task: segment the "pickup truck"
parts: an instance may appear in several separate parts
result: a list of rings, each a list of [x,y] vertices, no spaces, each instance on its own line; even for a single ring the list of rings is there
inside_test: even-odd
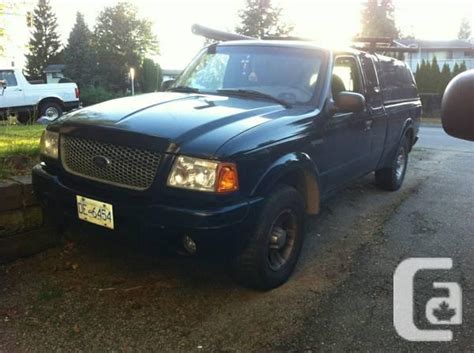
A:
[[[50,119],[58,118],[64,112],[79,107],[79,89],[75,83],[41,84],[30,84],[26,79],[20,69],[14,68],[0,68],[0,119],[4,119],[11,115],[16,115],[19,122],[24,123],[31,122],[44,115]]]
[[[41,142],[41,163],[33,168],[33,187],[46,212],[64,225],[73,219],[115,233],[129,229],[135,234],[144,232],[158,238],[173,235],[189,253],[194,253],[210,242],[218,244],[228,251],[232,272],[239,283],[268,290],[284,283],[293,271],[303,245],[305,216],[318,214],[325,199],[358,177],[374,172],[377,185],[386,190],[395,191],[401,187],[406,173],[409,153],[417,140],[421,111],[421,105],[413,75],[404,63],[393,58],[350,48],[336,51],[301,41],[266,40],[234,40],[211,45],[203,49],[166,91],[118,99],[74,111],[59,118],[48,125]]]

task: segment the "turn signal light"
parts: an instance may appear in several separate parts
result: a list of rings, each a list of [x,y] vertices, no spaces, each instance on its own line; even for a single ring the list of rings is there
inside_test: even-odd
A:
[[[235,164],[229,163],[220,164],[218,169],[217,192],[219,193],[223,193],[235,191],[239,189],[238,177],[237,168]]]

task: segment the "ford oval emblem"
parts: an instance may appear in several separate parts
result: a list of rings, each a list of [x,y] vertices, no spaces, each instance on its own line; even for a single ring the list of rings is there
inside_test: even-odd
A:
[[[107,167],[111,163],[109,159],[103,156],[97,155],[99,156],[94,156],[92,159],[93,164],[97,167],[102,169]]]

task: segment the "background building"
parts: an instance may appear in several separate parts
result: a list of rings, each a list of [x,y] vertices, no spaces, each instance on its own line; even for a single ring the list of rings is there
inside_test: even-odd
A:
[[[456,63],[459,65],[465,62],[467,69],[474,69],[474,46],[471,41],[465,40],[428,40],[406,39],[400,39],[396,40],[396,44],[401,47],[417,48],[419,52],[407,53],[405,55],[405,61],[414,73],[417,69],[417,65],[421,65],[421,61],[423,60],[431,62],[435,55],[440,69],[440,71],[445,63],[449,64],[451,71]]]
[[[32,26],[32,15],[36,2],[32,0],[0,0],[0,28],[3,30],[3,34],[0,38],[0,47],[4,48],[0,55],[0,67],[11,67],[13,66],[21,68],[25,65],[25,55],[28,51],[28,44],[30,36],[30,30]]]

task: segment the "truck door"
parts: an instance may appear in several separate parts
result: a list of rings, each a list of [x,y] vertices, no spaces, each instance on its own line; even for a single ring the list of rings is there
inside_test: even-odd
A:
[[[3,96],[0,96],[0,108],[19,107],[25,105],[24,97],[24,93],[22,89],[19,85],[13,70],[0,70],[0,80],[4,80],[6,83],[6,87],[3,91]],[[2,90],[0,87],[0,95]]]
[[[371,144],[369,165],[368,166],[370,170],[374,170],[378,163],[383,152],[385,143],[388,119],[383,104],[383,100],[380,85],[374,65],[374,56],[367,54],[362,54],[360,57],[362,67],[365,80],[365,94],[367,106],[371,116],[371,127],[370,131],[371,137]]]
[[[335,115],[328,119],[325,130],[324,147],[324,171],[321,177],[327,191],[328,190],[335,188],[349,181],[354,178],[369,172],[369,165],[371,141],[371,136],[370,132],[372,120],[368,108],[359,113],[345,112],[336,112]],[[332,92],[333,98],[343,91],[349,91],[364,94],[365,92],[359,61],[355,55],[340,55],[335,58],[332,76]]]

